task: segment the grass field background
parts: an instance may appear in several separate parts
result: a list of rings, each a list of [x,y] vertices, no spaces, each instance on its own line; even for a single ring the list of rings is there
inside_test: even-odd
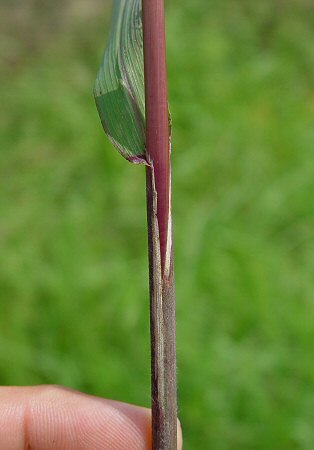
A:
[[[173,120],[173,177],[177,291],[179,414],[184,431],[185,448],[193,450],[314,450],[314,160],[313,155],[314,17],[312,2],[303,0],[278,0],[254,2],[247,0],[172,0],[167,3],[168,57],[170,101]],[[0,383],[10,384],[58,383],[101,396],[149,406],[150,396],[147,259],[144,169],[125,162],[112,148],[102,130],[91,93],[107,34],[111,5],[106,1],[0,1],[3,34],[1,38],[0,237]]]

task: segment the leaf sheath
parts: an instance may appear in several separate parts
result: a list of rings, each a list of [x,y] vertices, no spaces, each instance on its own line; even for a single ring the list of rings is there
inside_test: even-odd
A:
[[[171,257],[170,268],[168,276],[162,276],[158,222],[157,213],[157,195],[155,183],[154,171],[153,167],[146,167],[147,202],[148,234],[149,261],[151,336],[152,404],[152,418],[153,450],[177,450],[177,408],[176,373],[176,328],[175,295],[173,257],[173,246],[171,250]]]

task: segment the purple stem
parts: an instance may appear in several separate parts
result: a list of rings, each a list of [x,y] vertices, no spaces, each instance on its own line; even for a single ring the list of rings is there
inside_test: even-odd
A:
[[[176,377],[176,335],[175,299],[172,232],[171,219],[171,175],[168,106],[164,6],[164,0],[142,0],[143,10],[143,25],[146,113],[146,156],[148,164],[146,169],[148,234],[150,285],[150,312],[152,380],[152,444],[153,450],[177,450],[177,400]]]
[[[164,8],[164,0],[143,0],[143,23],[144,45],[145,88],[146,98],[146,151],[148,162],[153,166],[155,181],[155,185],[158,199],[157,210],[157,215],[159,228],[161,263],[163,271],[164,270],[167,250],[169,211],[170,205],[171,174],[170,157],[169,127],[168,108],[168,93],[166,59],[165,21]]]

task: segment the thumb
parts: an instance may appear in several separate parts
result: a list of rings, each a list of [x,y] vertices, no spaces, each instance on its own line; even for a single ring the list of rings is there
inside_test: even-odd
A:
[[[54,386],[40,386],[36,387],[0,387],[0,448],[8,450],[19,450],[27,448],[42,450],[145,450],[151,449],[151,414],[149,409],[91,396],[67,389]],[[181,432],[179,430],[179,439],[178,449],[182,448]]]

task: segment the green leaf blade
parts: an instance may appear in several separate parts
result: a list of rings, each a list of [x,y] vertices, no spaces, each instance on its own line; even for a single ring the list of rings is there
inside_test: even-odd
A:
[[[112,143],[127,160],[137,163],[145,163],[145,99],[144,76],[143,47],[142,17],[141,0],[114,0],[110,34],[108,44],[95,82],[94,93],[96,103],[103,127]]]

